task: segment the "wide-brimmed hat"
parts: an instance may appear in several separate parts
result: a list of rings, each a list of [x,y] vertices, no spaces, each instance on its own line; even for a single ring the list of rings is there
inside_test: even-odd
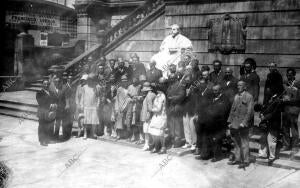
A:
[[[128,81],[128,79],[127,75],[122,75],[121,77],[121,81],[124,82]]]
[[[145,82],[143,85],[143,87],[141,91],[144,92],[150,91],[153,90],[151,86],[150,82]]]

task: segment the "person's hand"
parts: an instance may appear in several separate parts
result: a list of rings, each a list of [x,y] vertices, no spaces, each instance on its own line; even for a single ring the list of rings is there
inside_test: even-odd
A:
[[[244,128],[246,126],[242,123],[241,122],[240,127]]]
[[[230,130],[231,129],[227,129],[226,132],[226,136],[229,137],[231,135]]]

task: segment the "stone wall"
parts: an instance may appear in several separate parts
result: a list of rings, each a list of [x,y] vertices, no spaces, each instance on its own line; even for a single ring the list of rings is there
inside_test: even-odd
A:
[[[195,53],[202,64],[211,64],[214,59],[220,59],[226,65],[238,66],[248,57],[252,57],[256,60],[258,67],[258,71],[264,81],[267,70],[265,66],[272,61],[278,62],[279,67],[293,67],[300,68],[300,10],[300,0],[272,0],[250,1],[228,1],[221,3],[212,0],[204,3],[178,4],[171,4],[166,6],[165,15],[165,29],[169,28],[172,24],[176,23],[183,26],[183,33],[192,40]],[[227,13],[234,17],[247,17],[247,24],[246,49],[244,54],[237,54],[223,55],[219,53],[208,53],[208,30],[207,23],[209,19],[217,18],[225,15]],[[236,66],[236,74],[238,68]]]

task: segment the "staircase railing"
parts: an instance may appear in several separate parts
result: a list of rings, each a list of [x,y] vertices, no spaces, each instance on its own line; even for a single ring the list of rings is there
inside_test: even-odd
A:
[[[165,5],[163,0],[149,0],[146,2],[112,28],[105,34],[104,39],[102,44],[98,44],[92,47],[88,50],[64,66],[64,70],[70,74],[75,75],[73,78],[75,82],[79,79],[79,76],[82,71],[83,67],[87,62],[86,60],[91,56],[95,59],[99,58],[99,57],[107,54],[117,47],[120,44],[129,37],[133,35],[139,31],[150,23],[155,19],[164,13],[164,7]]]

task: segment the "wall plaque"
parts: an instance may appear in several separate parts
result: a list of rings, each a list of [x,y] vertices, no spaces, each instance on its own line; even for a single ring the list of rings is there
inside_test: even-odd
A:
[[[219,51],[224,54],[237,53],[244,53],[245,51],[246,28],[246,22],[247,22],[246,18],[237,18],[233,17],[228,14],[227,14],[220,18],[210,19],[208,22],[208,26],[209,30],[208,33],[208,38],[209,42],[208,49],[209,52],[214,52]]]

